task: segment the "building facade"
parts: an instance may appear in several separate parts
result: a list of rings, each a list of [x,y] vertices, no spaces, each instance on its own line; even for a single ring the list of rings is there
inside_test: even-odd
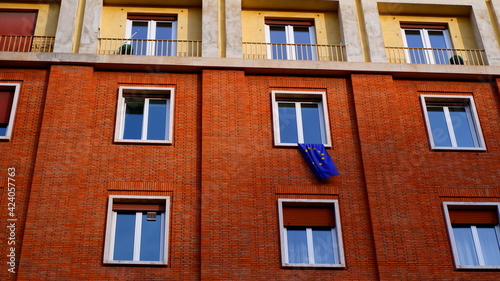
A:
[[[500,93],[500,0],[344,0],[272,1],[226,0],[146,1],[113,0],[0,1],[0,217],[5,229],[0,232],[0,280],[500,280]],[[297,149],[297,143],[323,144],[341,175],[318,181]]]

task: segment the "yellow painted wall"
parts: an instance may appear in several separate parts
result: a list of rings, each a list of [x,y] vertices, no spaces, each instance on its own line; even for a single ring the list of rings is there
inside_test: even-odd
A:
[[[100,38],[126,38],[126,31],[127,13],[155,13],[176,14],[178,15],[177,30],[177,40],[202,40],[201,21],[201,9],[195,8],[151,8],[129,7],[116,7],[104,6],[102,12],[100,28]]]
[[[288,12],[260,11],[246,10],[242,12],[242,41],[247,42],[266,43],[265,32],[265,17],[294,18],[309,18],[315,20],[316,43],[320,45],[333,44],[339,44],[341,40],[338,17],[336,13],[316,13],[304,12],[306,13]]]
[[[451,39],[453,48],[458,49],[476,49],[477,46],[472,29],[470,19],[467,17],[433,17],[405,16],[381,15],[380,18],[384,41],[386,47],[404,47],[400,26],[400,22],[438,23],[447,23],[449,28],[449,32]]]
[[[0,3],[0,9],[21,9],[38,10],[38,14],[37,19],[35,31],[34,36],[55,36],[56,32],[59,15],[59,11],[60,7],[56,4],[32,4],[4,3]]]

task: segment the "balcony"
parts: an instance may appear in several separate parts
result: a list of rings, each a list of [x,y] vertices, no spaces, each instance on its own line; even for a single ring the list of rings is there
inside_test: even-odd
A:
[[[0,35],[0,51],[7,52],[53,52],[54,44],[55,36],[28,36],[6,35]]]
[[[442,64],[465,65],[487,65],[485,51],[480,49],[450,49],[428,48],[391,47],[386,47],[386,54],[389,63],[406,63],[429,64]]]
[[[341,45],[327,45],[305,44],[290,44],[268,43],[261,43],[243,42],[243,58],[250,59],[266,59],[289,60],[304,60],[327,61],[346,61],[345,47]]]
[[[98,54],[117,55],[138,55],[161,56],[195,57],[201,57],[201,41],[185,40],[161,40],[139,39],[107,38],[98,38]]]

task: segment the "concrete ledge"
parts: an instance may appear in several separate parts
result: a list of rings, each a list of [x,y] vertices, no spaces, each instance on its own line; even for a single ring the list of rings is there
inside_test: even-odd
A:
[[[484,79],[484,76],[500,76],[500,66],[437,65],[415,64],[403,64],[360,62],[332,62],[310,61],[296,61],[256,59],[223,58],[187,57],[124,56],[115,55],[74,54],[68,53],[38,53],[0,52],[0,67],[19,68],[48,68],[52,65],[61,64],[90,65],[99,70],[107,70],[151,72],[198,72],[204,69],[240,69],[252,74],[319,76],[347,76],[353,73],[383,73],[390,74],[397,78],[434,79]]]

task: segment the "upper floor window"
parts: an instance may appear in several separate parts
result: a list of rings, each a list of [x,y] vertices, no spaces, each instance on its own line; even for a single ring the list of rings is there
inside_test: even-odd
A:
[[[313,45],[316,44],[313,20],[291,20],[269,19],[265,19],[267,42],[271,43],[268,49],[268,56],[272,59],[295,60],[316,60],[316,51]]]
[[[110,196],[108,210],[104,263],[139,264],[167,264],[168,256],[168,247],[169,197],[157,196],[123,196],[116,195]]]
[[[10,83],[0,83],[0,140],[8,140],[11,138],[15,117],[16,110],[18,99],[19,94],[20,84]]]
[[[115,136],[115,141],[120,142],[168,143],[172,143],[173,110],[174,90],[170,88],[127,87],[120,87],[119,91],[117,113]]]
[[[411,63],[430,64],[449,64],[453,53],[450,49],[452,48],[451,40],[449,34],[447,24],[421,24],[401,23],[403,38],[405,46],[409,48],[406,53],[407,61]]]
[[[34,35],[38,11],[26,10],[2,10],[0,13],[0,51],[29,52],[32,46],[33,35]]]
[[[338,203],[336,200],[282,199],[278,199],[279,211],[279,217],[282,257],[282,265],[291,267],[295,266],[300,267],[345,267],[344,261]]]
[[[447,223],[455,264],[457,268],[481,268],[488,269],[495,268],[500,269],[500,229],[499,225],[498,212],[499,203],[466,203],[462,202],[458,203],[444,202]]]
[[[297,143],[314,143],[323,144],[328,147],[331,146],[330,137],[328,113],[326,103],[326,94],[323,92],[312,92],[272,91],[273,117],[275,145],[282,146],[297,145]]]
[[[427,95],[422,95],[421,98],[428,134],[432,149],[448,149],[471,150],[484,150],[486,149],[481,130],[479,121],[472,96],[449,96]]]
[[[127,27],[127,35],[130,40],[131,49],[124,49],[122,52],[138,55],[171,56],[176,56],[176,44],[175,42],[177,34],[177,16],[175,15],[138,14],[128,14]]]

